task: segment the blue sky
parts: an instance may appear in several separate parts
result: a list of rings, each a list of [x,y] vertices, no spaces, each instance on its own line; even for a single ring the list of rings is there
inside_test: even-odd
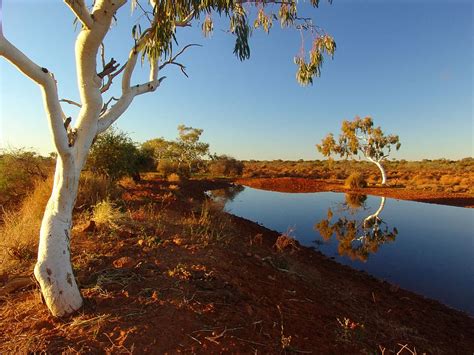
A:
[[[400,1],[334,0],[333,5],[323,3],[318,10],[303,4],[303,11],[337,40],[337,50],[334,60],[326,59],[321,75],[311,87],[301,87],[296,83],[293,58],[300,48],[300,33],[290,30],[281,30],[276,23],[269,35],[257,30],[251,38],[251,59],[241,63],[233,54],[233,37],[223,31],[227,26],[225,22],[216,21],[214,35],[209,39],[202,37],[199,23],[177,33],[181,46],[192,42],[204,44],[202,48],[193,48],[181,57],[190,77],[186,79],[177,69],[166,69],[162,74],[168,77],[156,92],[138,97],[117,124],[119,128],[129,133],[138,143],[156,137],[175,138],[180,123],[204,129],[203,140],[210,143],[212,151],[245,159],[321,159],[314,146],[329,132],[338,132],[342,120],[369,115],[388,133],[400,134],[402,149],[392,156],[401,159],[445,158],[456,159],[473,155],[473,6],[471,1],[426,0]],[[3,0],[3,29],[7,38],[39,64],[50,69],[57,78],[61,97],[78,100],[75,77],[73,16],[62,2],[54,0]],[[4,60],[0,60],[0,147],[29,147],[45,154],[54,150],[48,129],[39,88]],[[132,44],[130,7],[126,5],[118,14],[118,21],[106,41],[107,55],[123,63]],[[133,77],[137,83],[144,81],[147,75],[145,67]],[[65,105],[65,110],[74,117],[78,112]]]

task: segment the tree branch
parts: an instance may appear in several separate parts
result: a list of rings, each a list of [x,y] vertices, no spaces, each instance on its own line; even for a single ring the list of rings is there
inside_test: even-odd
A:
[[[107,76],[107,81],[102,87],[100,90],[101,93],[103,93],[107,91],[110,87],[113,82],[113,79],[121,73],[125,68],[127,63],[126,63],[115,72]]]
[[[59,102],[64,102],[69,104],[72,105],[76,106],[80,108],[82,107],[82,105],[72,100],[66,99],[60,99]]]
[[[182,67],[183,68],[184,66],[180,64],[175,62],[175,60],[189,48],[193,46],[203,47],[201,46],[203,45],[192,43],[185,46],[174,56],[164,63],[159,67],[160,70],[164,68],[166,65],[170,64],[174,64]]]
[[[83,25],[85,27],[90,30],[92,27],[94,23],[94,21],[89,12],[84,2],[84,0],[64,0],[64,1],[69,7]]]
[[[26,76],[41,86],[43,95],[44,104],[55,146],[60,156],[64,158],[71,153],[68,144],[67,133],[64,127],[63,115],[58,96],[56,81],[48,69],[40,67],[30,59],[12,44],[0,32],[0,56],[4,57],[14,65]]]

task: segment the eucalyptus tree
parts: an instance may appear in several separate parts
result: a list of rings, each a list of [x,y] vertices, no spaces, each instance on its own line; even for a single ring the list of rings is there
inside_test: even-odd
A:
[[[274,21],[279,21],[281,26],[312,34],[312,45],[309,53],[301,52],[295,58],[297,81],[303,85],[311,84],[314,77],[319,76],[324,55],[333,56],[336,46],[333,39],[312,22],[311,18],[301,16],[301,5],[295,0],[269,1],[223,0],[130,0],[132,10],[140,12],[136,24],[132,26],[130,38],[121,38],[121,43],[130,42],[128,58],[122,66],[107,56],[104,40],[106,36],[116,26],[110,27],[113,21],[120,25],[120,19],[128,15],[124,7],[128,0],[63,0],[75,16],[80,28],[75,43],[76,73],[80,102],[59,98],[58,85],[51,69],[36,63],[6,38],[0,29],[0,54],[22,73],[40,86],[47,118],[58,155],[53,190],[46,208],[40,232],[38,258],[34,273],[40,285],[45,302],[53,315],[60,316],[70,313],[81,307],[82,298],[74,277],[70,261],[70,236],[72,213],[77,193],[79,177],[95,137],[103,132],[127,110],[136,97],[153,92],[159,88],[165,77],[159,75],[166,67],[176,66],[186,75],[185,67],[179,60],[181,55],[195,44],[177,47],[179,28],[202,24],[198,30],[208,36],[213,30],[213,17],[219,17],[229,20],[228,33],[235,37],[234,53],[241,61],[250,57],[249,37],[254,27],[269,32]],[[144,66],[149,72],[149,79],[142,83],[132,83],[132,75],[135,71],[139,60],[150,65]],[[79,113],[74,119],[65,115],[62,106],[65,102],[79,106]],[[109,89],[120,79],[121,94],[118,98],[111,97]],[[313,7],[319,6],[319,0],[310,0],[309,4]]]
[[[182,164],[185,164],[187,168],[190,175],[192,174],[193,166],[195,164],[199,164],[204,156],[208,155],[209,151],[209,143],[200,142],[200,138],[204,130],[183,125],[178,125],[178,135],[177,144],[179,156],[178,157],[178,168],[180,168]]]
[[[380,127],[375,127],[371,117],[366,117],[362,119],[358,116],[352,121],[343,120],[340,134],[337,144],[332,133],[328,134],[322,141],[321,144],[316,145],[317,149],[325,156],[338,155],[346,158],[358,155],[360,153],[368,160],[376,165],[380,170],[382,177],[382,185],[386,184],[387,179],[385,170],[382,164],[383,160],[387,160],[393,145],[397,151],[401,146],[398,135],[385,135]]]

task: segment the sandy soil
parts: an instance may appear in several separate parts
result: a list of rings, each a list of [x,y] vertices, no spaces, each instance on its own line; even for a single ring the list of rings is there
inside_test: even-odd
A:
[[[474,208],[474,197],[470,194],[439,192],[435,192],[418,190],[408,190],[403,188],[391,187],[369,187],[361,189],[351,190],[346,189],[342,182],[338,181],[310,179],[306,178],[249,178],[245,179],[238,179],[234,182],[247,186],[260,189],[283,192],[322,192],[326,191],[341,192],[347,192],[381,196],[398,199],[462,207]]]
[[[186,218],[202,208],[203,190],[224,185],[203,181],[186,183],[170,197],[170,188],[163,181],[146,181],[128,189],[123,195],[134,223],[115,231],[97,231],[81,232],[81,225],[74,230],[72,242],[73,262],[86,305],[76,314],[64,319],[51,318],[42,302],[35,284],[27,281],[20,287],[7,288],[21,277],[28,280],[32,270],[31,266],[14,275],[3,275],[0,293],[0,353],[20,353],[45,351],[49,353],[200,353],[244,353],[387,354],[392,353],[409,354],[407,348],[420,354],[471,354],[474,349],[474,319],[462,313],[339,264],[314,251],[294,243],[277,243],[278,234],[252,222],[219,212],[212,212],[212,227],[203,231],[194,228],[191,234]],[[161,217],[152,222],[142,211],[151,204],[157,206]]]

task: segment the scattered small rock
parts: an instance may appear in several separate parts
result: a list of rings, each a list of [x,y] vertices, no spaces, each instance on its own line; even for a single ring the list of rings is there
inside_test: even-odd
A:
[[[115,268],[129,268],[133,267],[136,263],[134,259],[130,257],[126,256],[123,256],[125,257],[122,257],[113,261],[113,264]]]
[[[180,246],[184,244],[184,240],[182,238],[176,237],[174,238],[172,239],[174,240],[172,240],[175,245]]]

